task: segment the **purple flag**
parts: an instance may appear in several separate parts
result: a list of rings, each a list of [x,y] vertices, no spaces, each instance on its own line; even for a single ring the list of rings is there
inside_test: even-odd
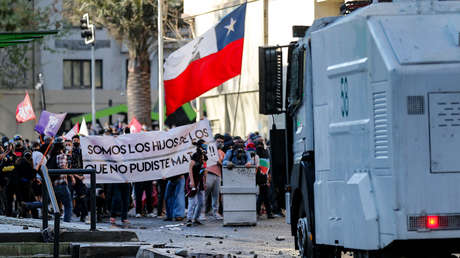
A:
[[[41,134],[48,136],[54,137],[57,133],[61,125],[65,118],[66,114],[67,113],[61,114],[57,114],[45,111],[42,111],[40,118],[36,126],[35,127],[35,131],[36,131]]]

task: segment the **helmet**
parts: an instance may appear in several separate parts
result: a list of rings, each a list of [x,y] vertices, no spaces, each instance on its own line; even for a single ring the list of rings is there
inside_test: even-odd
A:
[[[56,137],[54,141],[54,144],[64,143],[64,138],[62,137]]]
[[[32,159],[32,152],[28,150],[24,152],[23,157],[27,159]]]
[[[7,136],[3,136],[1,141],[2,143],[3,145],[4,143],[9,141],[9,138]]]
[[[18,134],[16,135],[14,135],[13,139],[14,141],[18,141],[22,140],[22,136]]]

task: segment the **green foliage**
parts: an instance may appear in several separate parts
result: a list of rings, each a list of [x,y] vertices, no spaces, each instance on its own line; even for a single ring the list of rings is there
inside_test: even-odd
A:
[[[83,13],[89,13],[91,19],[101,26],[109,30],[110,34],[119,41],[127,44],[131,55],[138,53],[143,53],[150,48],[156,40],[158,28],[157,27],[157,0],[64,0],[66,9],[73,9],[67,13],[72,13],[72,19],[80,18]],[[164,15],[163,20],[168,29],[166,33],[174,33],[176,38],[182,38],[182,34],[178,31],[187,25],[179,18],[182,12],[182,1],[178,0],[166,0],[164,3]],[[170,26],[167,24],[173,24],[177,26]]]
[[[53,5],[46,8],[38,8],[33,4],[37,5],[38,1],[22,0],[0,0],[0,32],[21,32],[43,30],[51,29],[51,23],[49,18],[53,11]],[[28,78],[27,74],[31,69],[32,62],[30,60],[32,56],[31,51],[33,47],[32,43],[0,48],[0,87],[4,87],[11,88],[19,86],[24,86]],[[53,28],[59,28],[61,24],[54,24]]]

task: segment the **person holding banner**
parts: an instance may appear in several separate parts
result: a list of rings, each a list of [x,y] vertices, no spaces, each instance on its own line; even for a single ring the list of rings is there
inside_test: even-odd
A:
[[[146,216],[151,218],[156,217],[154,213],[153,212],[153,182],[154,181],[150,180],[149,181],[139,182],[134,183],[135,198],[136,208],[136,218],[140,218],[142,216],[143,210],[143,195],[145,191],[146,201],[146,208],[147,212]]]
[[[166,209],[166,216],[165,221],[172,221],[173,219],[177,221],[182,221],[184,217],[185,209],[185,194],[184,190],[185,184],[185,179],[184,175],[179,175],[170,178],[166,187],[165,195]]]
[[[130,193],[131,191],[129,183],[116,183],[112,185],[112,192],[111,215],[110,220],[111,224],[115,224],[117,211],[118,206],[120,206],[121,216],[121,221],[124,225],[128,225],[130,223],[127,218],[128,217],[128,213],[130,201]],[[130,134],[130,128],[126,127],[124,130],[124,134]]]

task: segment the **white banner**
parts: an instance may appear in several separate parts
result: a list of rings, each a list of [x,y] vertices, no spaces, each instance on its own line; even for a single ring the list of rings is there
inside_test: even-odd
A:
[[[155,131],[130,134],[118,136],[89,136],[81,138],[81,144],[84,168],[89,169],[96,169],[97,174],[96,179],[97,183],[113,183],[136,182],[166,178],[182,174],[188,173],[191,156],[196,150],[196,146],[191,143],[203,139],[208,145],[208,167],[216,164],[218,159],[217,152],[210,126],[208,120],[203,120],[195,124],[178,127],[167,131]]]

